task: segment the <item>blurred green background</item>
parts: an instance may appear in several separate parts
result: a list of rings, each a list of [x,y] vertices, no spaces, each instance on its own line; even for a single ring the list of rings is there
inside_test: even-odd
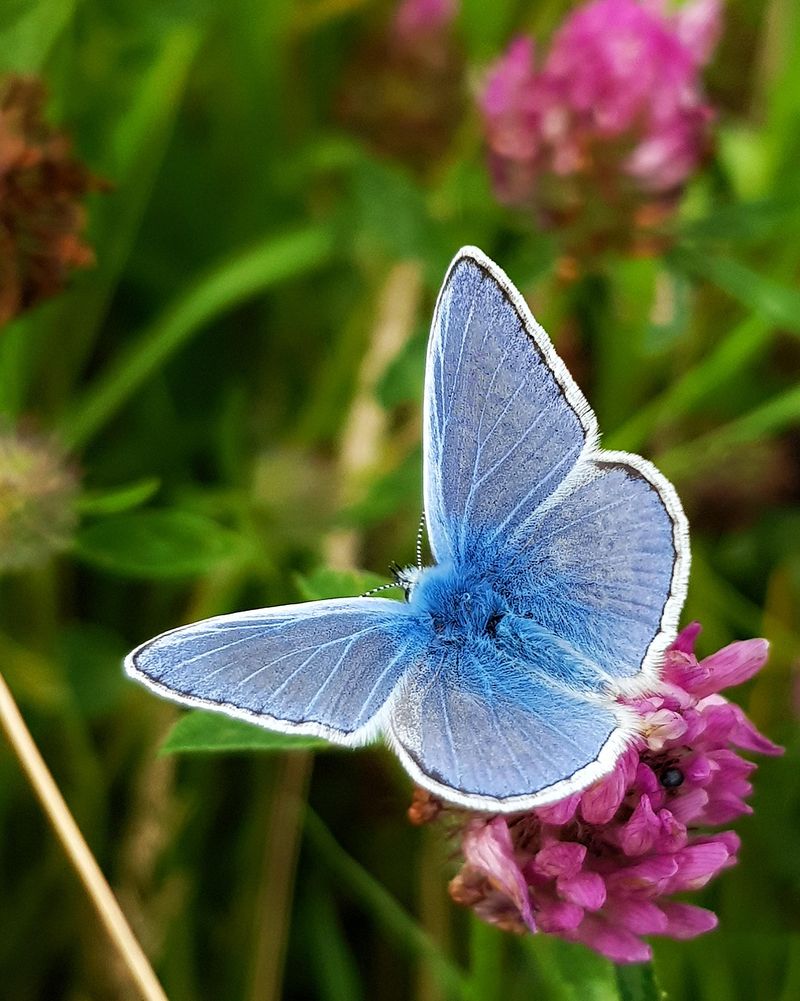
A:
[[[491,193],[474,96],[481,69],[523,27],[544,38],[571,7],[563,1],[464,0],[445,63],[431,78],[390,65],[384,52],[393,6],[356,0],[5,0],[0,9],[0,69],[43,75],[49,88],[48,118],[71,132],[77,154],[108,187],[89,195],[87,236],[97,263],[75,274],[67,290],[17,317],[0,332],[0,432],[54,433],[64,445],[70,475],[79,485],[69,547],[55,558],[0,576],[0,666],[68,801],[172,999],[526,999],[655,998],[643,975],[622,976],[585,950],[543,938],[521,940],[482,926],[446,896],[454,862],[443,832],[406,823],[412,786],[386,751],[284,750],[253,730],[260,748],[213,754],[196,749],[213,743],[241,748],[248,735],[199,726],[174,732],[170,754],[158,750],[181,712],[122,679],[120,660],[130,646],[181,622],[236,609],[358,591],[385,579],[389,560],[412,562],[420,504],[420,409],[425,339],[434,296],[449,259],[464,242],[481,245],[523,290],[597,411],[607,445],[646,453],[675,482],[693,525],[694,570],[684,621],[702,621],[701,654],[737,638],[763,634],[773,642],[769,667],[737,695],[759,728],[788,747],[785,758],[760,762],[752,816],[741,821],[742,863],[697,898],[720,913],[721,929],[692,943],[655,942],[657,977],[674,1001],[788,1001],[800,997],[800,749],[797,726],[800,698],[800,291],[800,8],[791,0],[732,0],[706,89],[718,112],[713,156],[688,187],[664,253],[649,257],[610,255],[565,281],[556,234],[542,232],[528,213],[499,206]],[[0,742],[0,995],[14,1001],[136,998],[5,742]]]

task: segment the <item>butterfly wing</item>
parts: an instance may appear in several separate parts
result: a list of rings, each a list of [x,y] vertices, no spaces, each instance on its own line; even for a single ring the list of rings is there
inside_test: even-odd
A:
[[[405,604],[380,598],[354,598],[311,602],[220,616],[175,629],[141,645],[126,658],[126,672],[163,696],[185,704],[218,711],[283,732],[309,733],[349,747],[361,744],[375,736],[399,680],[421,655],[413,621]]]
[[[586,786],[610,771],[633,731],[623,711],[582,697],[551,681],[545,672],[532,668],[529,662],[504,656],[496,647],[444,651],[402,682],[402,695],[395,700],[389,713],[388,736],[406,769],[418,783],[445,799],[475,810],[516,811],[552,803]],[[570,656],[553,645],[547,650],[548,672],[554,669],[553,658]],[[554,673],[569,673],[571,665],[563,662]]]
[[[428,348],[424,405],[424,490],[429,539],[437,562],[453,559],[464,562],[483,558],[521,530],[527,518],[557,489],[582,457],[596,443],[597,427],[593,412],[522,299],[499,268],[474,247],[461,249],[448,270],[436,305]]]
[[[599,450],[596,417],[549,340],[506,275],[477,249],[463,248],[452,263],[438,299],[429,343],[425,398],[425,504],[432,550],[438,561],[479,567],[519,614],[529,615],[597,661],[597,685],[655,672],[659,657],[673,637],[685,595],[689,564],[688,527],[675,491],[653,465],[637,456]]]
[[[496,566],[510,606],[565,640],[597,665],[600,686],[610,685],[615,691],[635,691],[651,682],[664,651],[673,638],[686,591],[689,564],[688,533],[684,517],[673,488],[648,461],[623,453],[601,452],[586,461],[581,473],[553,503],[544,505],[529,521],[527,541],[507,551]]]

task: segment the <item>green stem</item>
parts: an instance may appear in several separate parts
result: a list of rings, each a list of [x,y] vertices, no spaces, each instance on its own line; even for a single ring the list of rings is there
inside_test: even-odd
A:
[[[504,933],[482,921],[473,915],[470,924],[470,973],[474,998],[480,999],[490,998],[496,994],[503,973]]]

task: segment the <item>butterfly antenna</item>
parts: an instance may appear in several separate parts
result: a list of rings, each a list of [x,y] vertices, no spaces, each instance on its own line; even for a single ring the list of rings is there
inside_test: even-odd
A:
[[[422,549],[423,537],[426,525],[425,513],[423,509],[422,513],[421,513],[416,542],[416,560],[418,569],[423,570],[422,555]]]
[[[394,582],[383,584],[373,588],[361,594],[360,597],[367,597],[391,589],[393,589],[404,586],[398,581],[394,581]]]

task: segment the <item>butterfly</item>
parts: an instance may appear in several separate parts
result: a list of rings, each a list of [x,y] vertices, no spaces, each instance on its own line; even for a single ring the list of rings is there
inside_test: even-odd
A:
[[[597,418],[521,295],[498,265],[476,248],[464,247],[449,266],[436,304],[428,347],[424,391],[424,512],[433,564],[399,571],[405,602],[372,595],[309,602],[223,615],[171,630],[139,646],[126,659],[127,673],[161,695],[187,705],[213,710],[281,732],[314,735],[351,748],[383,736],[414,781],[446,801],[471,809],[510,812],[546,805],[582,789],[609,772],[637,732],[637,718],[619,699],[656,686],[664,651],[674,637],[686,591],[690,560],[687,522],[674,488],[650,462],[636,455],[599,449]]]

